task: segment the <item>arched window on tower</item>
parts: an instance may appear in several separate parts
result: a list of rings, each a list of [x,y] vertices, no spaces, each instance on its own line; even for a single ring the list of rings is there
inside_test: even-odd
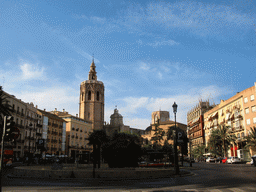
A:
[[[81,99],[83,102],[84,93],[82,91]]]
[[[99,101],[99,97],[100,97],[99,91],[97,91],[97,101]]]
[[[91,100],[91,91],[89,91],[88,94],[88,100]]]

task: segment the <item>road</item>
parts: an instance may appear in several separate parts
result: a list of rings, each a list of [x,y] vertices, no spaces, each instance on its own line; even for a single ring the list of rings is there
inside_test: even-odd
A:
[[[133,192],[160,192],[183,191],[207,191],[216,192],[233,191],[237,192],[252,191],[256,192],[256,167],[243,164],[226,164],[204,163],[194,163],[192,171],[195,175],[183,177],[177,176],[170,178],[140,180],[118,180],[120,181],[112,180],[92,179],[84,180],[78,179],[61,181],[45,179],[36,180],[36,179],[9,178],[4,178],[3,191],[12,191],[12,190],[25,192],[26,191],[49,191],[47,192],[56,191],[104,191],[108,192],[112,191]]]

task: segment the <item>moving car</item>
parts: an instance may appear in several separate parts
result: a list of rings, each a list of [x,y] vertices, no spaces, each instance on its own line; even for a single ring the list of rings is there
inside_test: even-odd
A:
[[[237,163],[241,163],[241,159],[237,157],[228,157],[227,160],[228,165],[230,162],[230,164]]]
[[[206,160],[206,162],[215,162],[215,159],[212,157],[208,157]]]

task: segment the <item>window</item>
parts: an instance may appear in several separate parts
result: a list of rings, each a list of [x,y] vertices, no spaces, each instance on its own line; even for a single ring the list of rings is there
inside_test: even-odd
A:
[[[244,136],[244,132],[242,132],[241,135],[242,139]]]
[[[247,103],[248,102],[248,98],[246,98],[248,97],[244,98],[244,103]]]
[[[251,95],[250,98],[252,102],[254,99],[254,95]]]
[[[88,119],[90,119],[90,113],[88,113]]]
[[[97,92],[97,101],[99,101],[99,99],[100,95],[98,91]]]
[[[89,91],[88,94],[88,100],[91,100],[91,91]]]
[[[83,102],[84,93],[82,91],[81,99]]]
[[[256,117],[253,118],[253,123],[256,124]]]
[[[240,138],[240,133],[238,133],[237,136],[237,138]]]
[[[254,106],[252,106],[252,112],[256,112],[256,107]]]
[[[247,119],[246,121],[248,126],[249,124],[250,126],[250,119]]]
[[[246,114],[249,114],[249,108],[246,108],[245,111]]]

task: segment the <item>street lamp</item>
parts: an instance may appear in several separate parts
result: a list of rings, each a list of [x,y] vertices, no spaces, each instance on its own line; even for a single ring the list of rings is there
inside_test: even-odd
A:
[[[177,152],[177,137],[176,122],[176,117],[177,109],[178,105],[174,102],[174,104],[172,105],[175,118],[175,128],[173,132],[174,148],[174,164],[175,174],[178,175],[179,173],[178,157]]]

